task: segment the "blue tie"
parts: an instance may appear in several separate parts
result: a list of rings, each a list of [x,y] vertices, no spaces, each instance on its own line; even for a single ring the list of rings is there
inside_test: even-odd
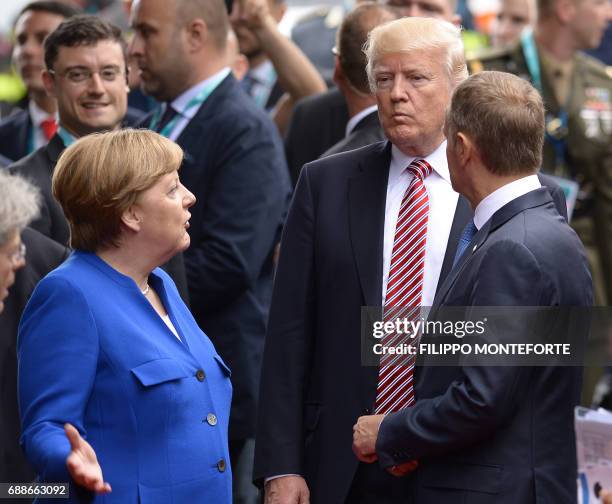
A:
[[[477,232],[478,231],[472,220],[466,225],[463,231],[457,247],[456,253],[453,264],[453,268],[455,266],[466,250],[468,246]]]

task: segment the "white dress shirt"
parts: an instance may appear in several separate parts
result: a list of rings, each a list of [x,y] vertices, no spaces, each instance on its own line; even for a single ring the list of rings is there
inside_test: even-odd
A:
[[[421,306],[432,306],[446,250],[459,195],[452,188],[446,156],[446,140],[437,149],[424,159],[430,164],[433,170],[424,182],[429,198],[429,210],[424,267],[424,274]],[[384,305],[389,274],[391,257],[397,221],[403,196],[413,177],[406,169],[415,158],[406,155],[393,145],[387,190],[384,232],[382,297]]]
[[[474,223],[478,230],[500,209],[508,203],[521,196],[542,187],[537,175],[531,175],[512,182],[501,187],[483,199],[478,205],[475,210]]]

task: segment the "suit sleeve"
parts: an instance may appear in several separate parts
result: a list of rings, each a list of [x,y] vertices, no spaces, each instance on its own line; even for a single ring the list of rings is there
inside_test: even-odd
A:
[[[198,242],[192,244],[185,254],[185,262],[193,305],[203,306],[207,310],[219,309],[238,296],[254,284],[266,262],[271,260],[271,255],[280,235],[280,227],[285,216],[289,195],[289,182],[281,146],[271,123],[258,119],[246,118],[240,126],[233,123],[218,136],[221,143],[216,146],[216,155],[205,156],[199,163],[215,162],[214,176],[207,193],[198,196],[205,199]]]
[[[18,389],[22,426],[21,443],[28,459],[43,481],[69,481],[66,465],[66,459],[70,452],[70,446],[64,432],[63,425],[68,422],[74,425],[84,437],[83,416],[94,382],[98,357],[98,338],[96,326],[88,305],[81,292],[63,279],[51,276],[44,279],[35,290],[21,321],[17,351],[19,371]]]
[[[306,375],[310,365],[312,349],[314,316],[314,208],[307,166],[302,171],[289,212],[281,244],[281,253],[276,277],[263,360],[255,454],[254,479],[260,485],[266,477],[287,474],[302,474],[303,416],[303,398],[306,386]]]
[[[388,415],[382,422],[376,446],[380,464],[384,469],[410,460],[443,454],[485,439],[514,414],[527,388],[532,372],[531,367],[492,366],[462,367],[462,378],[452,383],[443,395],[431,398],[417,400],[413,407]],[[550,285],[535,258],[522,244],[501,241],[492,246],[483,259],[478,275],[471,292],[471,298],[466,300],[466,306],[547,306],[550,301]],[[500,336],[510,341],[517,334],[526,334],[529,330],[527,320],[513,319],[512,330]]]

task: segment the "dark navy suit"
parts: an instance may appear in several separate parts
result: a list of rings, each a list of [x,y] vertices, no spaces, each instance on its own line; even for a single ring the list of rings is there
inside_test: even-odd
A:
[[[579,403],[582,374],[581,367],[477,366],[427,367],[427,363],[415,373],[416,402],[414,406],[386,417],[381,426],[377,446],[380,464],[387,467],[412,459],[420,459],[416,474],[416,503],[457,503],[571,503],[576,501],[576,458],[573,422],[573,407]],[[578,238],[557,211],[548,191],[543,187],[515,199],[497,211],[476,234],[467,251],[439,288],[429,318],[436,321],[443,306],[500,306],[532,307],[537,306],[591,306],[593,298],[591,279],[583,246]],[[525,314],[514,319],[511,329],[498,334],[503,342],[528,334],[530,317]]]

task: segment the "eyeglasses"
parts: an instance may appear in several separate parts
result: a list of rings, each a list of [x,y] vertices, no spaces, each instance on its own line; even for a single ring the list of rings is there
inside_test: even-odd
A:
[[[17,267],[21,266],[23,261],[25,260],[26,252],[26,247],[24,243],[20,243],[19,248],[15,251],[9,254],[8,255],[8,259],[12,262],[13,267]]]
[[[115,66],[110,66],[97,71],[93,71],[87,68],[72,68],[67,70],[61,74],[59,74],[54,70],[49,70],[48,72],[53,75],[57,75],[65,78],[75,84],[80,84],[90,80],[94,74],[98,74],[103,81],[108,82],[114,82],[117,78],[119,76],[123,74],[123,69]]]

